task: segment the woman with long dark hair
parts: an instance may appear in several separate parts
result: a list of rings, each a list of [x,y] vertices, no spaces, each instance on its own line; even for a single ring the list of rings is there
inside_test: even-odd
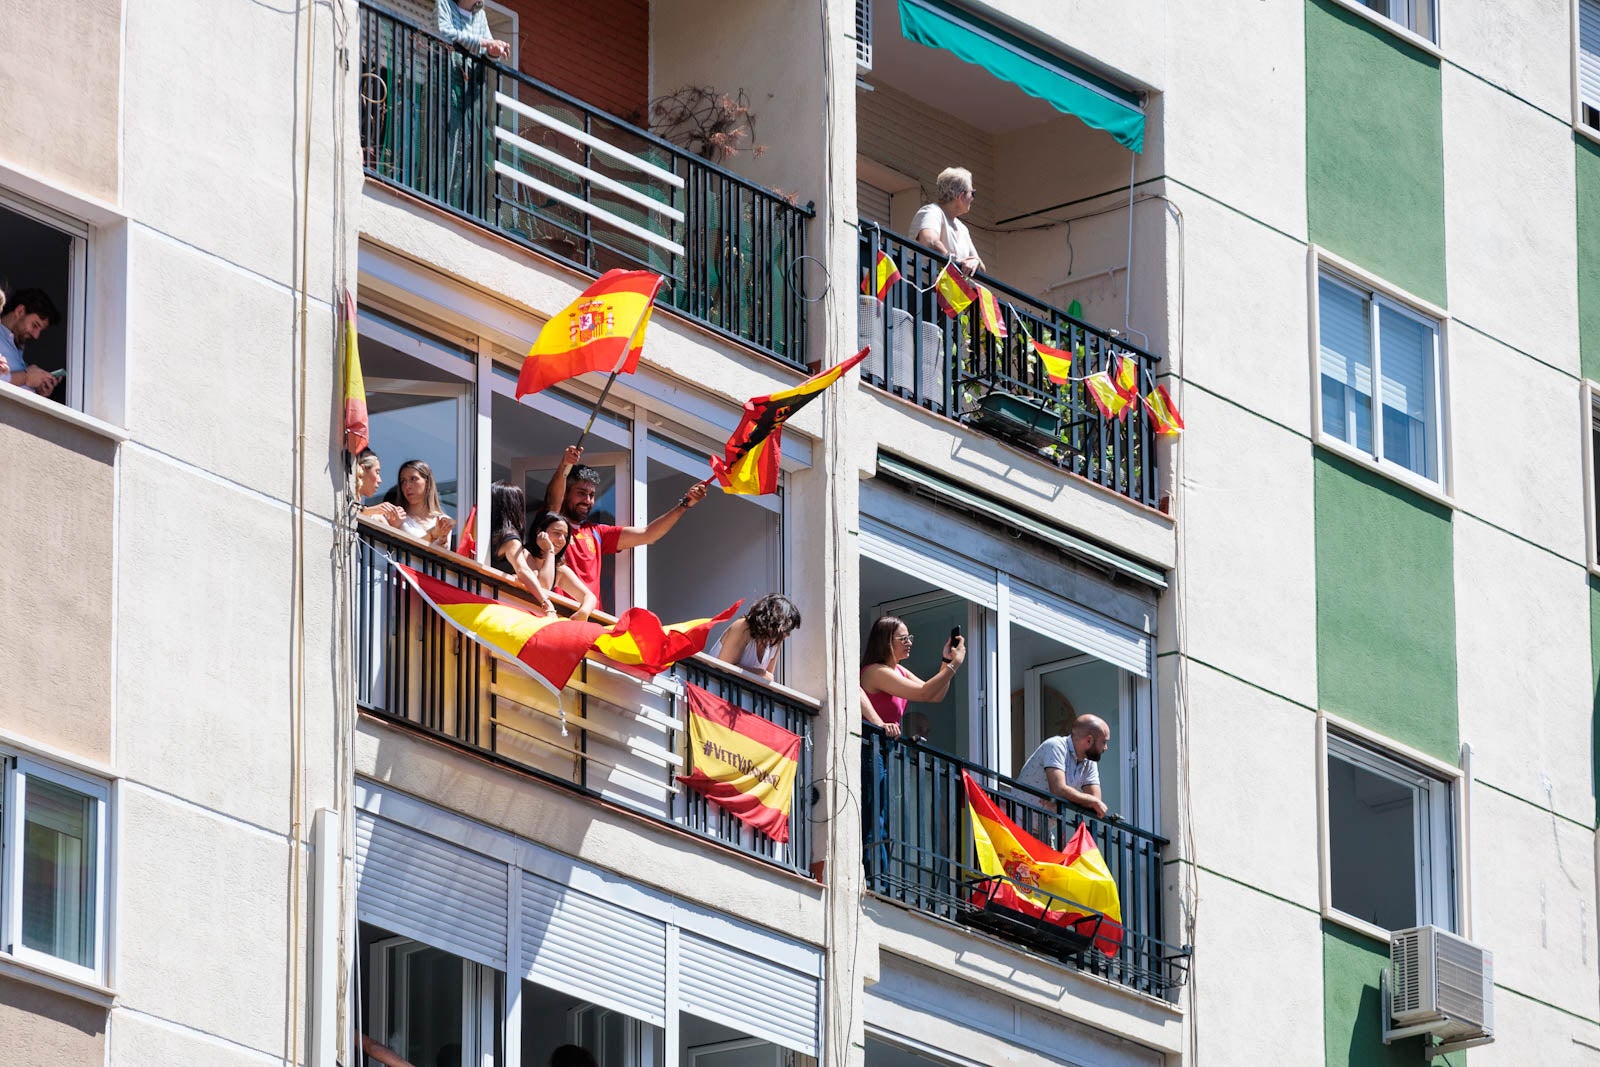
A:
[[[537,517],[528,530],[532,547],[528,549],[529,559],[536,572],[538,580],[547,590],[559,589],[578,600],[579,606],[571,617],[579,621],[587,620],[599,601],[596,594],[565,562],[565,555],[570,539],[571,529],[568,520],[559,513],[546,511]],[[582,591],[576,594],[569,593],[570,589]]]
[[[774,680],[772,669],[784,640],[802,625],[800,612],[788,598],[780,594],[768,594],[755,602],[744,616],[732,622],[724,633],[715,654],[718,659],[738,666],[770,681]]]
[[[491,566],[515,577],[519,585],[532,595],[547,616],[557,615],[557,611],[548,594],[550,587],[542,584],[522,540],[525,512],[525,494],[522,488],[501,482],[491,484],[491,501],[489,531],[489,561]]]

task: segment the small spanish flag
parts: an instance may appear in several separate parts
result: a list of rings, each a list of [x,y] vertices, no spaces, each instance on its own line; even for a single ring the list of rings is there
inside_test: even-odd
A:
[[[1099,371],[1087,377],[1084,383],[1087,390],[1103,417],[1120,420],[1125,414],[1132,401],[1118,386],[1107,371]]]
[[[558,697],[583,658],[606,628],[598,623],[532,615],[523,609],[480,596],[397,563],[393,564],[403,579],[454,628],[508,662],[513,664]]]
[[[976,288],[959,269],[952,270],[951,265],[947,264],[936,278],[935,287],[939,304],[945,315],[950,318],[956,318],[964,312],[978,296]]]
[[[590,371],[632,373],[637,367],[654,300],[664,280],[653,272],[610,270],[589,286],[573,303],[549,320],[530,349],[520,372],[515,394],[518,399],[560,381]]]
[[[1117,389],[1131,402],[1138,397],[1138,363],[1130,356],[1120,356],[1117,360],[1115,382]]]
[[[782,427],[789,418],[864,359],[870,351],[870,347],[790,389],[746,401],[741,420],[726,445],[724,458],[711,458],[712,471],[726,494],[758,495],[776,492],[778,486]]]
[[[742,599],[714,617],[673,624],[663,624],[659,617],[645,608],[634,607],[623,613],[613,628],[596,639],[593,651],[630,673],[648,679],[664,671],[674,663],[703,651],[713,627],[730,619],[742,604]]]
[[[476,505],[473,505],[462,527],[458,542],[457,553],[468,558],[475,558],[476,550]]]
[[[983,285],[974,283],[977,292],[981,318],[984,329],[998,339],[1008,337],[1008,329],[997,299],[992,291]]]
[[[1143,398],[1145,408],[1154,422],[1159,435],[1177,436],[1182,433],[1184,426],[1182,417],[1164,386],[1158,385]]]
[[[901,280],[902,276],[893,260],[884,251],[878,250],[871,275],[863,277],[862,294],[875,295],[880,302],[884,300],[890,288],[897,282]]]
[[[363,377],[359,359],[356,304],[353,296],[347,288],[343,295],[343,308],[345,320],[345,341],[343,390],[344,449],[354,457],[369,446],[369,418]]]
[[[1074,353],[1070,350],[1045,345],[1035,339],[1030,338],[1031,347],[1042,363],[1046,374],[1050,380],[1059,384],[1068,384],[1070,380],[1070,370]]]
[[[802,738],[753,712],[743,710],[692,684],[685,686],[689,710],[689,731],[692,771],[677,780],[696,790],[755,830],[782,844],[789,841],[789,820]]]
[[[1059,852],[1032,836],[1007,817],[966,771],[962,771],[978,864],[990,881],[974,890],[974,904],[1007,908],[1054,925],[1071,928],[1093,939],[1094,947],[1109,956],[1117,954],[1123,939],[1119,891],[1086,823],[1081,822],[1065,848]]]

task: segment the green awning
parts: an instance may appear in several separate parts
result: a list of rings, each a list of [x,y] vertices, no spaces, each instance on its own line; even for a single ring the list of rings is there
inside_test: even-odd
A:
[[[1145,118],[1138,96],[1065,61],[1028,42],[940,0],[899,0],[902,36],[908,40],[947,51],[1065,112],[1094,128],[1104,130],[1135,152],[1142,152]]]

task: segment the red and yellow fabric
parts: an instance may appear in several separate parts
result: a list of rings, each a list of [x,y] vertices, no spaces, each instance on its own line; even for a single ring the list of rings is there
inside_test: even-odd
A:
[[[662,672],[676,662],[703,651],[713,627],[730,619],[742,604],[741,599],[717,616],[666,625],[655,614],[644,608],[634,607],[623,613],[610,631],[599,636],[594,643],[594,652],[634,675],[648,679]]]
[[[356,304],[353,296],[347,288],[343,295],[343,309],[345,321],[345,340],[343,386],[343,406],[344,448],[350,455],[357,455],[369,446],[369,417],[363,377],[359,360]]]
[[[1040,360],[1049,379],[1059,384],[1068,384],[1070,380],[1070,370],[1074,353],[1069,349],[1064,349],[1045,345],[1030,337],[1030,346]]]
[[[560,381],[590,371],[618,371],[631,374],[637,366],[655,297],[663,278],[651,272],[612,269],[589,286],[574,302],[547,322],[529,351],[521,370],[515,394],[518,399]]]
[[[458,554],[470,558],[475,558],[476,550],[476,504],[470,510],[466,519],[462,525],[462,529],[459,537],[457,549]]]
[[[880,301],[884,300],[890,288],[897,282],[901,280],[902,276],[892,258],[880,249],[877,253],[872,273],[862,278],[862,294],[873,295]]]
[[[1182,433],[1184,426],[1182,417],[1164,386],[1158,385],[1143,398],[1144,405],[1155,425],[1158,435],[1176,436]]]
[[[744,711],[692,684],[685,686],[688,700],[691,773],[677,778],[755,830],[782,844],[789,840],[789,819],[802,737],[752,712]]]
[[[514,664],[558,697],[575,670],[605,628],[601,624],[533,615],[523,609],[474,594],[396,563],[395,567],[405,581],[452,626],[493,653]]]
[[[1008,336],[1008,329],[997,298],[991,290],[984,286],[974,283],[977,294],[982,324],[985,330],[997,338],[1004,338]]]
[[[1131,404],[1138,396],[1138,364],[1132,357],[1122,356],[1117,359],[1115,376],[1114,381],[1117,388]]]
[[[725,457],[711,457],[711,470],[726,494],[759,495],[776,492],[778,486],[782,427],[789,418],[863,360],[870,352],[870,347],[789,389],[747,401],[740,422],[726,444]]]
[[[936,278],[935,287],[939,305],[947,317],[955,318],[964,313],[974,300],[978,298],[977,287],[958,269],[953,269],[948,263]]]
[[[996,880],[978,890],[975,902],[1002,906],[1054,925],[1070,928],[1093,937],[1095,947],[1108,955],[1116,955],[1123,938],[1119,892],[1087,825],[1082,822],[1062,852],[1052,849],[1010,820],[966,771],[962,771],[980,871]]]
[[[1119,388],[1108,371],[1101,371],[1086,377],[1084,385],[1103,417],[1107,418],[1122,419],[1131,403],[1130,398]]]

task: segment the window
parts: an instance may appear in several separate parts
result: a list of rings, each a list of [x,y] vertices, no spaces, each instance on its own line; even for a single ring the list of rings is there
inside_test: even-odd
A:
[[[42,294],[50,314],[0,324],[0,355],[5,355],[13,373],[34,365],[58,380],[48,398],[82,411],[89,396],[84,351],[84,294],[86,290],[88,255],[88,228],[75,220],[22,197],[0,190],[0,286],[8,300],[4,312],[27,311],[15,298],[27,293]]]
[[[1444,484],[1439,322],[1371,289],[1324,270],[1318,280],[1318,366],[1320,386],[1320,431],[1323,438],[1338,441],[1372,458],[1380,467],[1403,471],[1439,485]]]
[[[503,973],[417,941],[363,923],[360,927],[362,951],[359,977],[364,1036],[419,1067],[458,1067],[465,1064],[503,1064],[504,1054],[499,1022],[504,985]],[[356,1062],[377,1064],[378,1060],[368,1054]]]
[[[1431,42],[1437,43],[1435,0],[1355,0],[1355,1]]]
[[[105,867],[109,792],[107,784],[47,766],[28,757],[0,754],[4,767],[4,811],[0,831],[5,856],[0,896],[4,901],[4,943],[14,956],[84,980],[101,981],[104,975],[106,907]]]
[[[1600,0],[1578,0],[1578,47],[1577,66],[1579,113],[1578,120],[1588,127],[1600,129]]]
[[[1584,452],[1588,506],[1587,510],[1588,528],[1588,562],[1591,570],[1600,573],[1600,383],[1584,382],[1583,389],[1589,420]]]
[[[1409,762],[1403,762],[1331,731],[1327,738],[1326,790],[1328,905],[1338,913],[1389,931],[1429,924],[1456,930],[1454,815],[1453,782]]]

